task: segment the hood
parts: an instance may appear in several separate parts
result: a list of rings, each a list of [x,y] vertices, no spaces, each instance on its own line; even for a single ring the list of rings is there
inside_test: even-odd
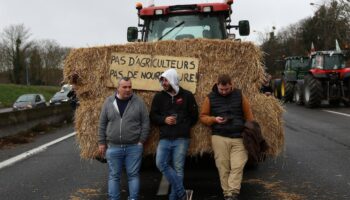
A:
[[[166,78],[169,82],[173,89],[175,90],[176,94],[179,92],[179,81],[177,73],[175,69],[169,69],[167,70],[161,74],[160,78]]]

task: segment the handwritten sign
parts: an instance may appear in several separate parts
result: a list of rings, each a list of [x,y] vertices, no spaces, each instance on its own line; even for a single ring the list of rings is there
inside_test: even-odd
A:
[[[116,53],[112,53],[109,62],[109,72],[110,80],[107,84],[108,87],[116,87],[119,78],[124,77],[131,77],[133,86],[134,89],[155,91],[159,91],[161,88],[159,81],[160,75],[166,70],[172,68],[176,70],[178,74],[180,81],[180,86],[194,93],[195,93],[196,89],[199,60],[196,58],[184,57],[162,56],[153,55],[137,54]]]

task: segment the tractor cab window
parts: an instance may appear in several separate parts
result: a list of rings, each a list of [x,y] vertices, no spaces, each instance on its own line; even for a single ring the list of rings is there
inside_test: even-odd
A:
[[[148,31],[146,34],[146,41],[171,40],[177,40],[189,38],[202,38],[219,39],[223,39],[226,35],[226,31],[224,25],[224,17],[220,15],[200,15],[196,14],[196,15],[190,14],[192,15],[186,15],[164,16],[152,18],[146,21]]]
[[[341,54],[323,54],[321,55],[316,55],[312,60],[312,68],[325,69],[325,70],[340,69],[345,68],[345,60],[343,55]]]
[[[316,55],[316,56],[312,58],[312,68],[324,69],[323,68],[323,56],[321,55]]]
[[[291,60],[291,68],[294,70],[296,70],[300,68],[307,68],[309,64],[308,59],[302,58],[297,58],[299,59],[295,59]]]
[[[340,69],[345,68],[345,60],[343,55],[341,54],[331,54],[329,55],[325,55],[324,64],[324,69]]]

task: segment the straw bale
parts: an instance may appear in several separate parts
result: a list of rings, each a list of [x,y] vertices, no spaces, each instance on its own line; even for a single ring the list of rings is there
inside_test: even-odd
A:
[[[78,97],[81,103],[76,112],[75,126],[80,147],[82,158],[93,158],[97,153],[97,143],[98,121],[101,108],[105,98],[113,93],[115,89],[106,87],[106,80],[108,76],[109,65],[108,61],[113,52],[123,53],[144,54],[184,57],[194,57],[199,59],[198,79],[195,97],[200,108],[203,101],[206,96],[211,90],[219,74],[226,73],[232,77],[235,87],[240,88],[250,101],[255,119],[260,123],[263,135],[270,147],[268,155],[273,156],[277,156],[283,148],[284,142],[284,137],[282,117],[283,110],[279,102],[275,98],[266,96],[259,93],[259,88],[264,76],[264,71],[262,65],[262,53],[259,48],[249,42],[239,42],[227,40],[216,40],[196,39],[194,40],[168,41],[163,41],[152,43],[130,43],[123,45],[117,45],[98,47],[76,49],[71,51],[65,62],[64,71],[64,75],[65,81],[75,84]],[[192,130],[189,155],[194,155],[211,152],[210,129],[198,122]],[[159,138],[158,129],[152,126],[149,138],[145,145],[145,154],[154,154]],[[138,90],[134,92],[139,95],[145,100],[146,104],[149,108],[155,92]],[[77,74],[78,79],[74,80],[72,77]]]

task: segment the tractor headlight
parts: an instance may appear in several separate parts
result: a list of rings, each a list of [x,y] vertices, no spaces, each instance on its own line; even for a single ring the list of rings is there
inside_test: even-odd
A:
[[[203,8],[203,12],[211,12],[212,11],[212,7],[210,6],[206,6],[204,7]]]
[[[155,11],[155,15],[162,15],[163,14],[163,10],[162,9],[158,9],[156,10]]]

